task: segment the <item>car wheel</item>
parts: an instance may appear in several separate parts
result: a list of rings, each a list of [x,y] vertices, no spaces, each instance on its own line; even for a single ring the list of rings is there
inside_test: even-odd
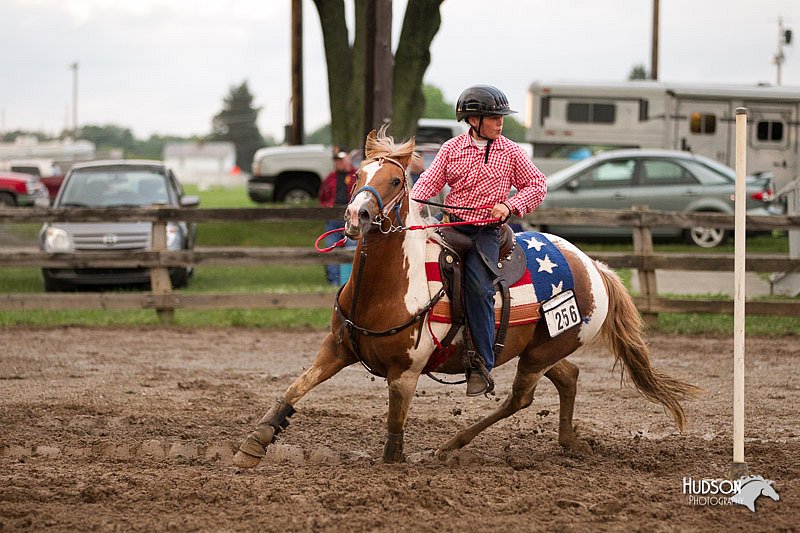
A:
[[[44,288],[45,292],[59,292],[66,291],[72,288],[72,287],[63,283],[50,278],[47,274],[43,273]]]
[[[191,275],[191,271],[187,269],[181,268],[177,268],[175,269],[171,269],[170,275],[171,281],[173,288],[183,288],[187,286],[189,279]]]
[[[698,227],[694,227],[686,230],[686,237],[688,242],[704,248],[713,248],[725,242],[728,236],[728,232],[724,229],[720,228]]]
[[[4,206],[13,207],[17,205],[14,198],[10,193],[0,192],[0,207]]]
[[[293,187],[281,192],[281,197],[277,200],[292,204],[299,204],[307,202],[313,199],[313,193],[304,187]]]

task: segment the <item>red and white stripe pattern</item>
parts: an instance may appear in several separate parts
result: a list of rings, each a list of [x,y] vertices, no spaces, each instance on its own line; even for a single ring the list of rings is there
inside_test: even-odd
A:
[[[540,319],[540,306],[527,268],[522,278],[510,287],[511,304],[509,326],[514,326],[535,323]],[[438,260],[441,247],[436,241],[430,240],[426,244],[426,253],[425,266],[429,290],[432,297],[442,289],[442,283]],[[429,318],[430,322],[451,323],[450,299],[445,295],[431,310]],[[502,305],[502,297],[500,293],[495,293],[495,325],[499,327]]]

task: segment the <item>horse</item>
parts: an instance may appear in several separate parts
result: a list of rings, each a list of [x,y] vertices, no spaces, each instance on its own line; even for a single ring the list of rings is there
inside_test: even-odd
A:
[[[299,400],[315,387],[348,366],[360,361],[368,370],[387,379],[389,402],[383,461],[389,463],[405,460],[403,429],[420,376],[437,348],[436,342],[446,334],[450,325],[426,321],[433,302],[426,279],[425,244],[433,236],[431,228],[412,231],[407,228],[424,226],[425,220],[410,198],[411,182],[407,168],[414,155],[414,138],[397,145],[392,137],[373,131],[366,138],[365,157],[358,170],[354,191],[344,215],[344,233],[357,241],[351,277],[338,293],[328,332],[311,367],[300,375],[245,439],[233,460],[240,467],[255,467],[279,433],[285,430]],[[550,236],[568,262],[574,278],[574,294],[584,318],[580,323],[553,338],[542,321],[509,327],[502,351],[496,356],[496,367],[517,358],[517,370],[510,393],[495,412],[461,430],[436,450],[437,457],[467,445],[484,429],[530,405],[540,378],[545,375],[556,387],[559,397],[559,444],[566,449],[590,451],[586,442],[579,439],[572,423],[579,368],[565,358],[581,347],[596,341],[604,343],[614,355],[624,374],[627,370],[636,388],[648,399],[663,405],[681,432],[686,422],[681,402],[695,394],[699,389],[653,368],[643,333],[643,321],[620,278],[608,266],[593,260],[566,240]],[[461,354],[465,346],[463,329],[452,345],[456,353],[437,368],[437,373],[458,374],[465,372]]]

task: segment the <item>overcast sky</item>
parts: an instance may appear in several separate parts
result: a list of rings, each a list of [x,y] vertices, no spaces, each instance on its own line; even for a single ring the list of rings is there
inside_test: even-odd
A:
[[[71,62],[79,62],[79,123],[114,124],[132,128],[137,137],[145,137],[153,133],[187,135],[209,133],[212,116],[218,112],[231,86],[247,80],[261,112],[258,125],[263,133],[282,141],[283,127],[289,117],[290,77],[290,0],[0,0],[0,130],[38,129],[57,134],[71,120],[72,84]],[[442,25],[432,44],[432,61],[424,80],[443,89],[446,98],[453,102],[464,87],[476,83],[491,83],[505,90],[514,108],[524,111],[527,87],[535,80],[624,80],[635,63],[650,64],[652,0],[446,0],[442,5]],[[777,49],[779,15],[800,38],[800,0],[661,0],[659,79],[670,82],[776,83],[776,69],[771,60]],[[312,0],[303,0],[306,126],[309,131],[329,121],[326,69],[318,16]],[[800,44],[785,48],[782,85],[800,86]],[[407,1],[394,0],[394,41],[398,36]]]

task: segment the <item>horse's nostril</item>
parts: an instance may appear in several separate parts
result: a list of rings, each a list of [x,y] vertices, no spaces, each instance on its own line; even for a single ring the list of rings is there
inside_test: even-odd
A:
[[[370,217],[368,210],[364,209],[359,210],[359,218],[363,221],[369,221]]]

